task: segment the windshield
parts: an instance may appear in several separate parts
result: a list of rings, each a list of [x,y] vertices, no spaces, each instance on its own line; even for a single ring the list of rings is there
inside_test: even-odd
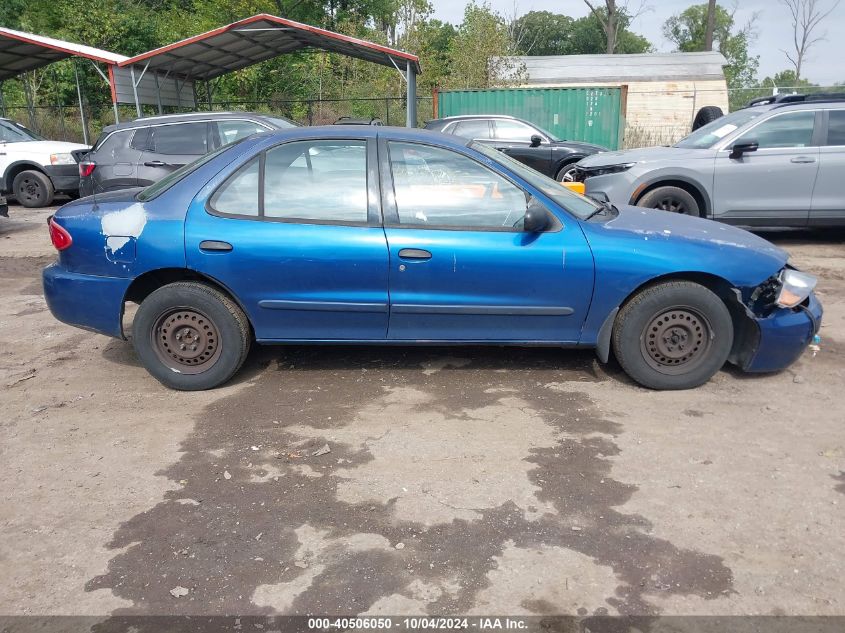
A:
[[[752,107],[740,110],[721,117],[700,128],[674,145],[679,148],[704,149],[709,148],[726,136],[755,118],[767,110]]]
[[[24,142],[45,140],[44,138],[20,124],[10,120],[0,120],[0,142]]]
[[[189,175],[194,171],[207,163],[223,152],[229,150],[244,140],[250,137],[244,137],[203,156],[198,159],[179,168],[153,184],[144,189],[138,194],[137,199],[142,202],[150,200],[156,197]]]
[[[266,119],[280,129],[287,129],[296,127],[300,126],[294,122],[289,120],[282,117],[265,117]]]
[[[585,219],[592,215],[598,210],[602,208],[599,204],[586,197],[576,194],[558,182],[532,169],[490,146],[476,142],[472,142],[468,146],[483,154],[499,164],[503,165],[549,197],[566,210],[581,219]]]

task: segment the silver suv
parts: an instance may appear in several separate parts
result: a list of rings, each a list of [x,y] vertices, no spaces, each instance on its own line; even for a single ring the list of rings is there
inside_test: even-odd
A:
[[[845,225],[845,95],[789,95],[755,100],[748,106],[705,125],[671,147],[654,147],[596,154],[579,161],[575,179],[583,181],[588,195],[607,198],[615,204],[631,204],[704,217],[747,226],[824,226]]]

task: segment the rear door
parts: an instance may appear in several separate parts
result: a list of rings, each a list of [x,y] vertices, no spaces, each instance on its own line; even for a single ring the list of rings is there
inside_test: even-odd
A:
[[[520,121],[505,119],[493,119],[495,141],[493,146],[532,168],[546,175],[550,175],[552,154],[551,146],[548,139],[535,129]],[[542,143],[536,147],[532,147],[531,136],[540,136]]]
[[[810,224],[845,224],[845,109],[833,110],[824,110],[824,139],[819,151],[819,168],[810,211]]]
[[[223,174],[209,184],[210,194],[198,196],[190,208],[186,224],[186,254],[189,266],[212,277],[231,290],[247,311],[259,341],[314,340],[384,340],[388,322],[387,245],[380,217],[374,140],[347,138],[293,141],[276,146],[247,161],[228,178]]]
[[[209,142],[209,121],[192,121],[151,126],[147,147],[140,157],[138,169],[138,185],[145,186],[154,183],[173,171],[195,160],[211,150]]]
[[[762,121],[718,151],[714,164],[713,205],[715,218],[754,225],[781,224],[796,226],[805,225],[808,221],[813,191],[819,167],[819,139],[817,133],[821,128],[821,112],[802,110],[779,113]],[[760,148],[736,158],[730,158],[731,148],[734,144],[755,140]]]

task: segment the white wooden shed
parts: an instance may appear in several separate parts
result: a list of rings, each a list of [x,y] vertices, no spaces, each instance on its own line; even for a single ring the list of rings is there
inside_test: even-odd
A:
[[[672,143],[688,133],[695,115],[702,106],[715,105],[728,112],[728,93],[723,68],[728,62],[720,52],[573,55],[569,56],[534,56],[514,57],[512,67],[521,69],[520,86],[525,87],[622,87],[622,114],[625,119],[625,145],[629,147]]]

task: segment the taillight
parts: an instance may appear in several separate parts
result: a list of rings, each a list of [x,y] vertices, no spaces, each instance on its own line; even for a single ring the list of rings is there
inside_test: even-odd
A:
[[[79,174],[82,179],[91,175],[95,169],[97,163],[91,162],[79,162]]]
[[[51,217],[48,224],[51,241],[53,245],[58,251],[63,251],[72,245],[72,238],[70,234],[66,229],[55,222],[55,218]]]

